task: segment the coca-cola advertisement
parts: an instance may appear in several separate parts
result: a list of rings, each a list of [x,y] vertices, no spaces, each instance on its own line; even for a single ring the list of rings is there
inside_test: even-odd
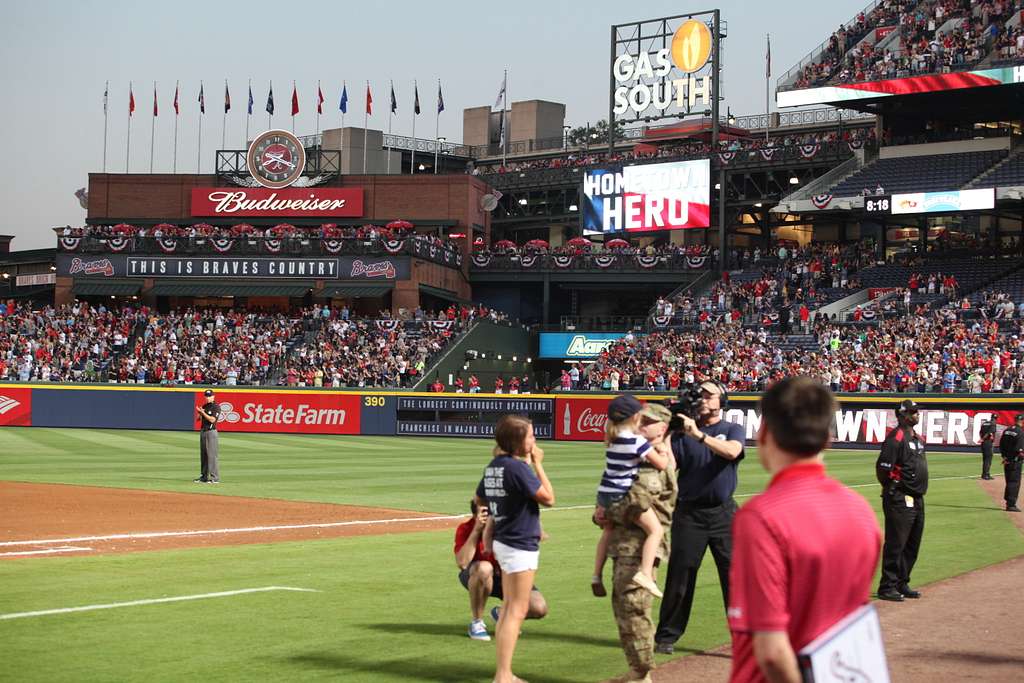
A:
[[[603,441],[605,434],[605,425],[607,418],[607,407],[613,395],[606,398],[556,398],[555,419],[556,426],[555,439],[560,440],[585,441]]]
[[[191,215],[199,217],[279,217],[283,218],[299,216],[308,217],[362,217],[363,209],[363,188],[298,188],[278,189],[256,188],[206,188],[193,188],[191,196]]]
[[[256,393],[241,391],[224,391],[218,393],[215,399],[219,406],[218,430],[226,432],[259,432],[337,434],[359,434],[361,404],[359,395],[303,392],[299,393]],[[195,394],[195,403],[197,407],[206,403],[201,391]],[[199,429],[198,418],[195,423],[195,429]]]

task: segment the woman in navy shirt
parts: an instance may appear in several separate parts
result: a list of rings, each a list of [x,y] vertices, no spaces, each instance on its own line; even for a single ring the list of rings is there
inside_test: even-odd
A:
[[[538,505],[551,506],[554,502],[554,493],[543,467],[544,452],[536,444],[532,423],[523,416],[507,415],[501,418],[495,428],[496,445],[493,459],[486,468],[476,491],[478,503],[488,505],[490,513],[484,533],[484,549],[492,552],[502,569],[504,601],[496,631],[497,661],[494,683],[514,683],[521,680],[512,673],[511,664],[521,625],[527,614],[530,594],[538,565],[541,530]]]

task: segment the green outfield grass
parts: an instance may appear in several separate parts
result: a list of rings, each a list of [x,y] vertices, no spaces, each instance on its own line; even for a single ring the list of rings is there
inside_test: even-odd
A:
[[[312,588],[320,593],[262,593],[204,600],[0,621],[0,680],[335,679],[349,681],[487,681],[493,672],[493,643],[476,643],[465,637],[469,604],[456,576],[450,531],[85,557],[54,557],[0,562],[0,614],[268,586]],[[490,452],[489,442],[430,438],[221,435],[221,486],[192,485],[198,469],[198,435],[182,433],[4,428],[0,433],[0,480],[63,483],[369,505],[451,514],[463,512]],[[548,619],[527,623],[516,657],[516,671],[530,681],[598,681],[624,671],[608,601],[591,598],[588,584],[596,533],[586,508],[546,511],[543,524],[552,537],[543,545],[538,583],[552,607]],[[932,453],[927,529],[914,582],[923,584],[1024,554],[1024,538],[977,486],[978,455]],[[599,444],[545,443],[547,469],[556,490],[558,509],[591,504],[603,453]],[[691,626],[680,646],[699,650],[728,642],[716,575],[709,556],[701,573]],[[871,452],[832,451],[826,459],[831,473],[863,494],[879,510]],[[740,471],[740,497],[762,491],[767,478],[751,450]]]

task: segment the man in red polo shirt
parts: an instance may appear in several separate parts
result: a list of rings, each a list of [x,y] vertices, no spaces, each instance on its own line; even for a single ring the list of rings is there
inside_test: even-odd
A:
[[[805,375],[783,379],[765,393],[761,402],[762,423],[758,434],[758,457],[773,477],[766,491],[753,499],[737,513],[733,527],[734,548],[730,577],[730,604],[727,612],[733,645],[731,682],[784,681],[798,683],[801,679],[796,653],[833,624],[868,602],[872,577],[880,555],[881,531],[871,507],[862,497],[825,475],[822,452],[830,442],[830,426],[836,410],[835,399],[827,388]]]

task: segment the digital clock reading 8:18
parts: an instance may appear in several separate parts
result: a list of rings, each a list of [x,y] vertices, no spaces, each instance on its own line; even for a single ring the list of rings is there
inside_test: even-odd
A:
[[[887,197],[874,199],[870,198],[865,199],[864,205],[866,213],[889,213],[891,202],[889,197]]]

